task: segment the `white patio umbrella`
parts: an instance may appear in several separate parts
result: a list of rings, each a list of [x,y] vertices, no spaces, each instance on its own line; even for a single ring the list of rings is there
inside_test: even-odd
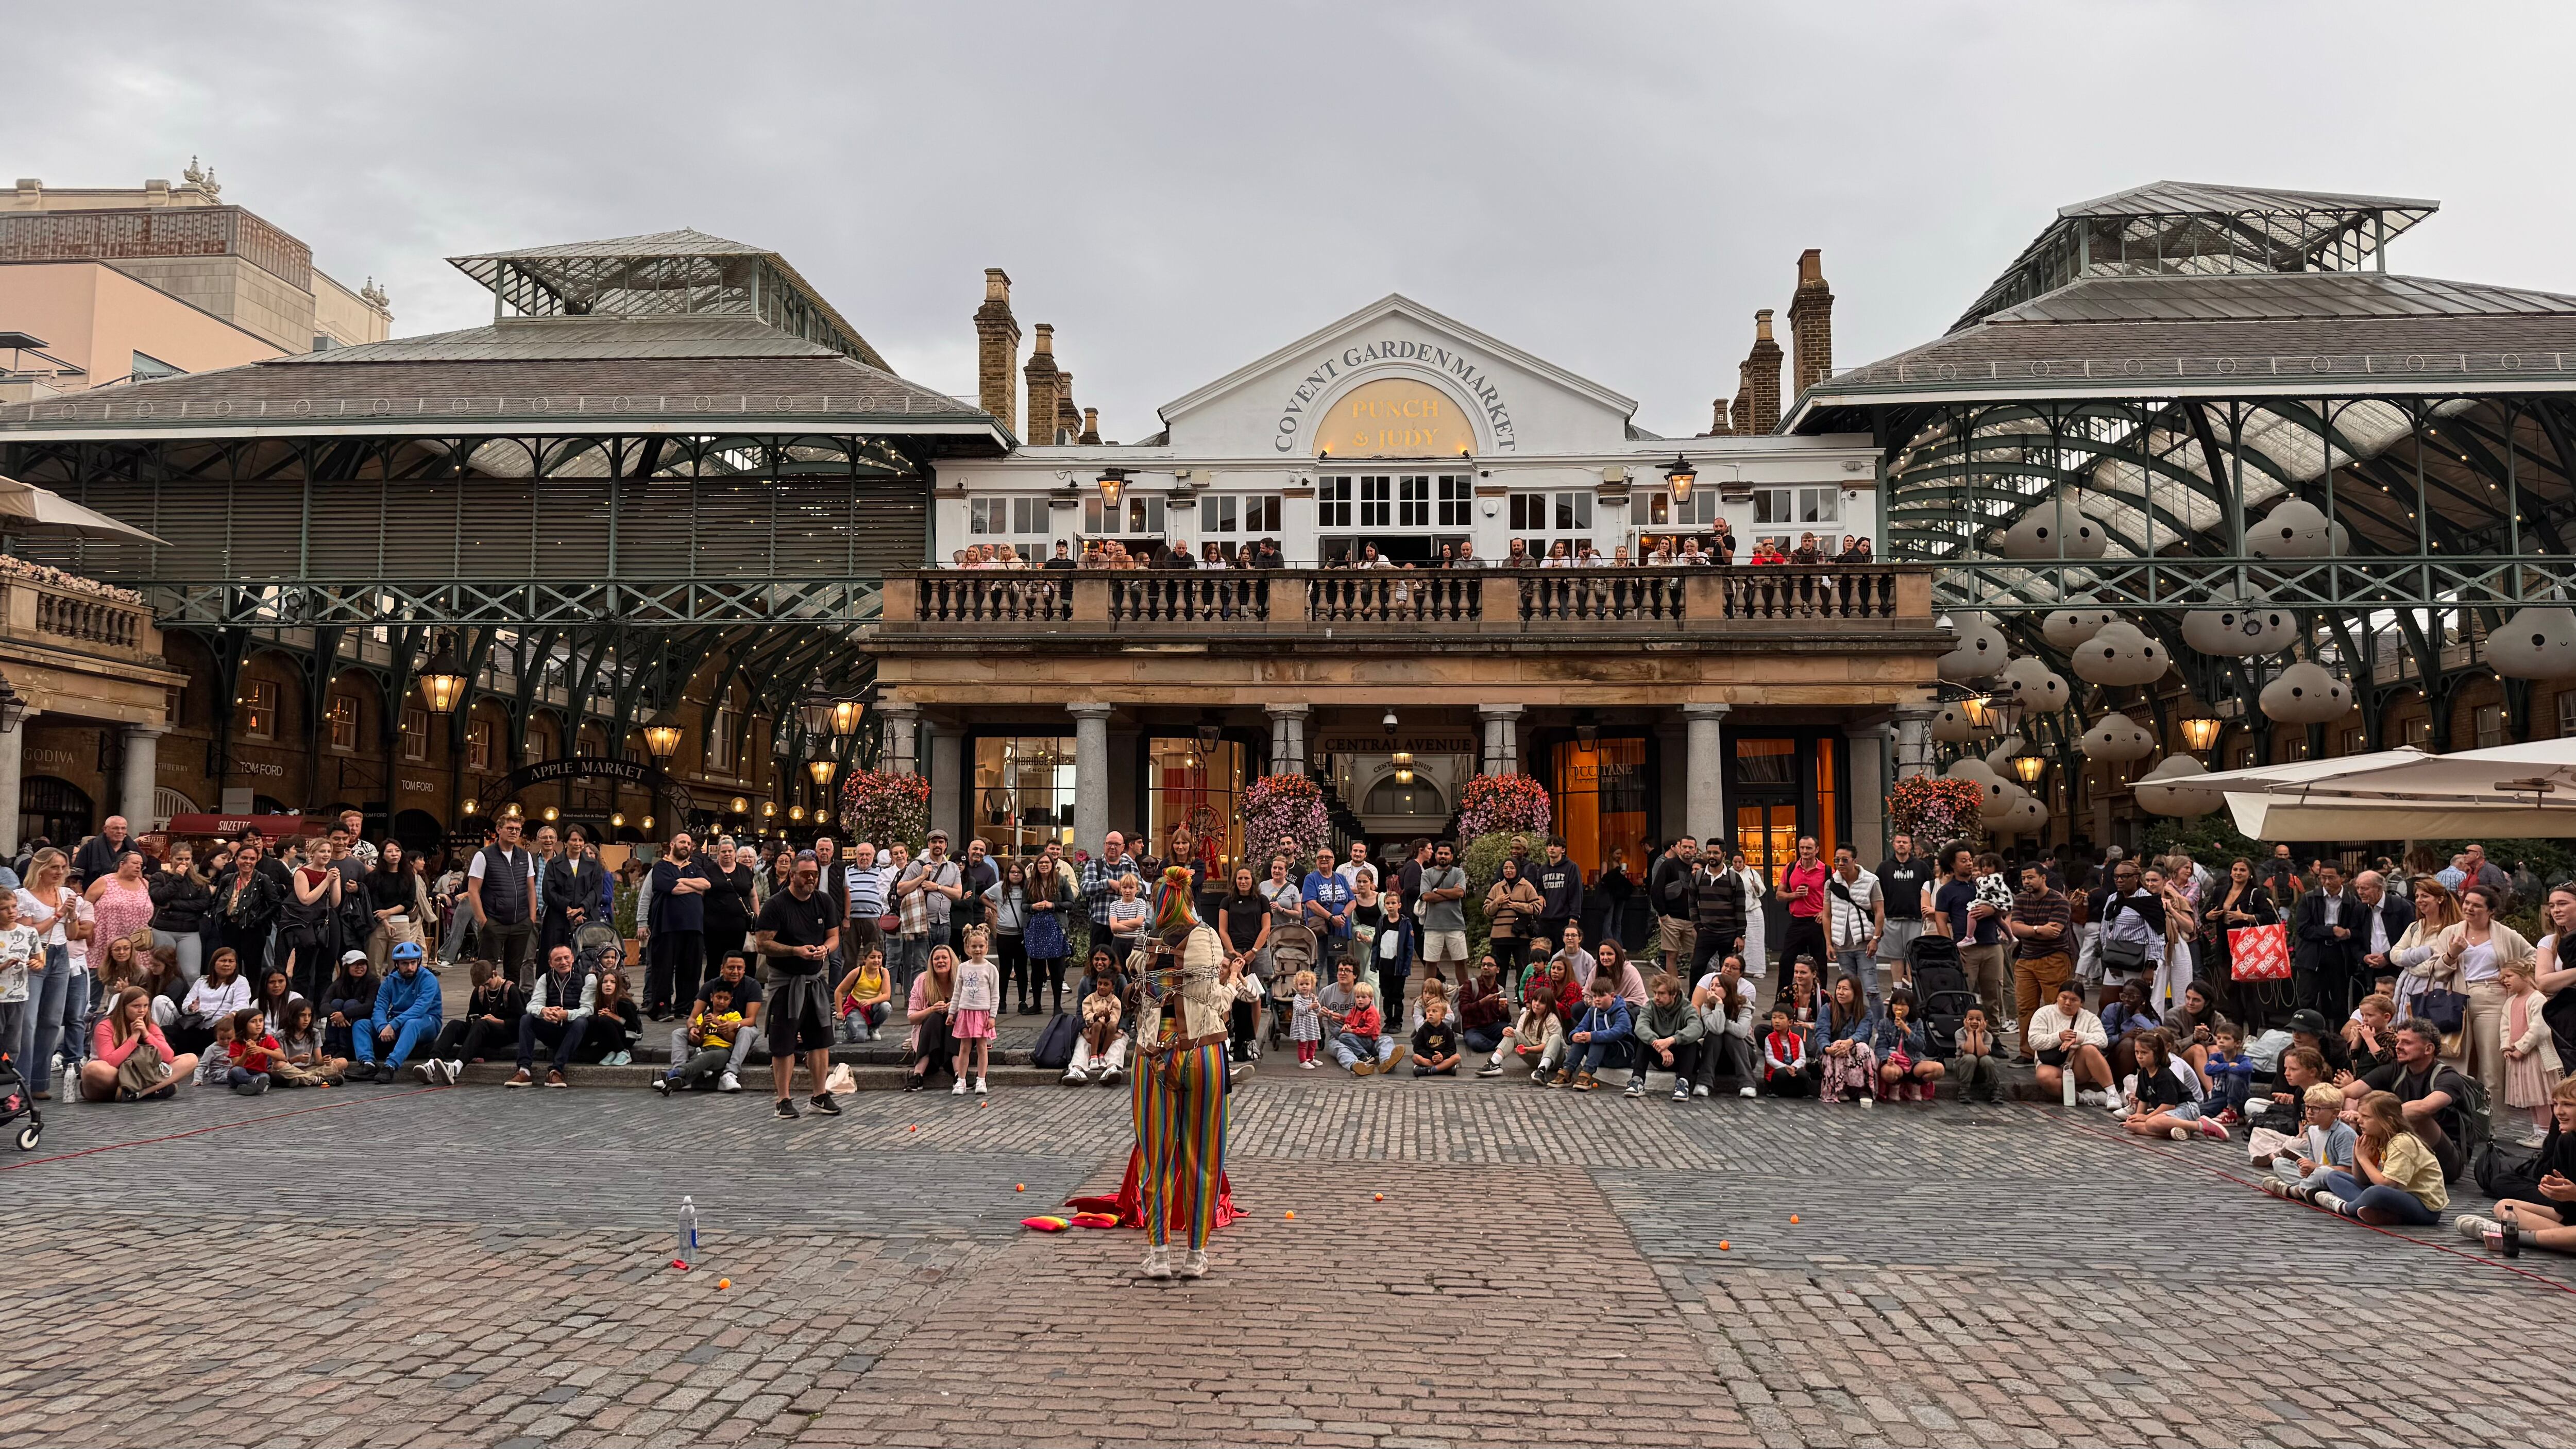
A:
[[[121,539],[166,546],[164,540],[42,488],[0,474],[0,533],[19,534],[38,533]]]
[[[2408,748],[2340,759],[2305,761],[2185,778],[2174,785],[2223,791],[2240,831],[2258,840],[2327,840],[2423,837],[2483,833],[2516,838],[2576,837],[2576,739],[2557,739],[2439,755]],[[2142,781],[2136,788],[2145,792],[2155,783]]]

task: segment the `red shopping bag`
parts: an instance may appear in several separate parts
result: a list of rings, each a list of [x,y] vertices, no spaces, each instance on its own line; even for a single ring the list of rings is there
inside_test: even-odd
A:
[[[2233,979],[2240,981],[2286,980],[2292,975],[2285,928],[2279,923],[2231,929],[2228,934]]]

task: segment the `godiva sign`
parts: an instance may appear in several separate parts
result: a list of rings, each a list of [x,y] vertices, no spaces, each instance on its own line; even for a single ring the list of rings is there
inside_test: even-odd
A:
[[[1305,448],[1337,457],[1454,457],[1479,447],[1472,417],[1451,392],[1418,376],[1402,373],[1370,379],[1342,394],[1325,413],[1315,406],[1339,381],[1379,363],[1401,362],[1435,370],[1454,382],[1487,420],[1495,451],[1511,452],[1517,443],[1510,409],[1484,368],[1472,358],[1436,344],[1394,339],[1352,345],[1321,361],[1298,383],[1279,418],[1273,447],[1283,454]]]

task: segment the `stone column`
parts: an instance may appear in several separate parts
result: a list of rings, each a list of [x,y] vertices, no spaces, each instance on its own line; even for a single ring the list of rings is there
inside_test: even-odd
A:
[[[13,857],[20,843],[20,826],[23,772],[23,754],[27,731],[26,726],[36,715],[30,710],[18,724],[0,729],[0,856]]]
[[[138,835],[154,829],[153,807],[157,780],[157,740],[165,731],[154,727],[135,725],[123,729],[125,750],[120,792],[120,812],[126,816],[131,831]]]
[[[928,816],[931,827],[949,832],[953,854],[962,857],[970,833],[962,809],[963,792],[957,784],[969,775],[962,762],[962,736],[956,731],[924,726],[920,733],[928,766],[922,771],[932,780]]]
[[[1723,789],[1724,767],[1723,724],[1732,707],[1725,703],[1684,704],[1681,708],[1687,725],[1687,773],[1685,828],[1696,840],[1731,838],[1726,823]]]
[[[1110,766],[1108,740],[1108,722],[1113,706],[1097,703],[1077,703],[1066,706],[1076,725],[1074,826],[1076,847],[1097,853],[1109,828]]]
[[[1301,704],[1274,705],[1264,706],[1272,722],[1271,773],[1304,774],[1307,767],[1306,723],[1310,714],[1309,706]]]
[[[1887,741],[1886,725],[1874,723],[1847,726],[1844,731],[1847,744],[1847,781],[1852,829],[1850,842],[1866,868],[1873,868],[1886,854],[1885,792],[1886,784],[1885,748]]]
[[[1936,711],[1929,705],[1900,706],[1893,713],[1895,722],[1896,778],[1904,779],[1933,773],[1934,743],[1931,734],[1931,723]]]
[[[918,746],[920,719],[918,706],[900,702],[888,702],[878,706],[884,729],[884,767],[886,773],[907,775],[919,773],[920,764]]]
[[[1497,775],[1515,773],[1519,770],[1517,722],[1524,709],[1520,704],[1483,704],[1478,706],[1478,715],[1483,727],[1482,773]]]

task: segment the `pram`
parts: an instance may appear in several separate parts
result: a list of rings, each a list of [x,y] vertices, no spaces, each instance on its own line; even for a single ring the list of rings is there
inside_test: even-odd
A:
[[[1982,1003],[1970,986],[1955,942],[1947,936],[1926,934],[1915,939],[1907,949],[1917,1012],[1935,1051],[1944,1059],[1955,1053],[1955,1040],[1968,1008]],[[1999,1030],[2003,1023],[1989,1023]]]
[[[623,942],[613,926],[599,922],[590,922],[574,931],[571,943],[576,953],[576,968],[594,976],[604,970],[621,970],[623,966]]]
[[[40,1142],[42,1130],[41,1113],[12,1055],[0,1051],[0,1126],[24,1117],[25,1123],[15,1134],[16,1145],[20,1151],[33,1151]]]
[[[1292,1027],[1296,977],[1299,971],[1315,970],[1318,953],[1317,940],[1312,929],[1301,924],[1274,927],[1267,948],[1271,956],[1269,1005],[1271,1016],[1266,1039],[1273,1045],[1285,1042]]]

